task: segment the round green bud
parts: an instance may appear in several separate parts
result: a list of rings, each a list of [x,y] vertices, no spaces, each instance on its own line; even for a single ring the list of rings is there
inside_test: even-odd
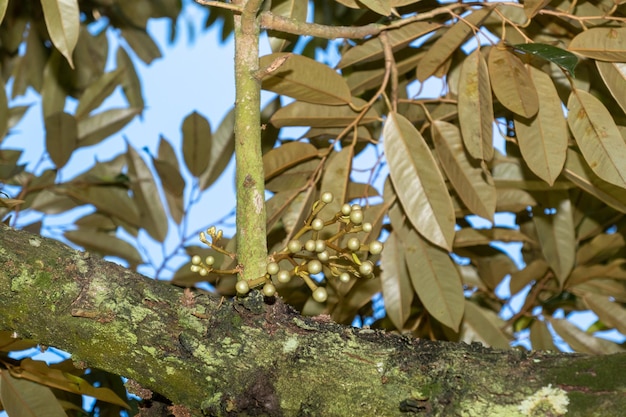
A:
[[[362,263],[359,268],[359,273],[364,276],[367,276],[371,274],[373,270],[373,265],[370,261],[366,261]]]
[[[292,239],[294,240],[289,241],[287,248],[291,253],[295,253],[299,252],[302,248],[302,245],[300,241],[296,239]]]
[[[196,265],[192,265],[190,268],[192,272],[196,272],[196,273],[200,271],[202,268],[200,266]]]
[[[372,241],[369,245],[369,252],[374,255],[377,255],[381,253],[383,249],[383,244],[379,241]]]
[[[346,216],[350,214],[352,209],[351,210],[351,206],[348,204],[343,204],[341,208],[341,213]]]
[[[321,201],[327,204],[331,203],[332,202],[334,197],[332,193],[330,192],[324,192],[321,196]]]
[[[269,297],[273,297],[276,293],[276,288],[273,284],[269,283],[266,283],[263,287],[262,291],[263,291],[264,296]]]
[[[240,295],[244,295],[248,293],[250,289],[249,286],[248,282],[245,280],[241,280],[237,282],[235,288],[238,294],[239,293]]]
[[[323,287],[319,287],[312,293],[313,299],[317,302],[322,303],[326,301],[328,296],[326,289]]]
[[[322,270],[322,263],[318,260],[312,260],[307,264],[307,269],[309,273],[314,275],[320,273]]]
[[[306,241],[304,246],[307,251],[311,252],[315,252],[316,250],[316,241],[315,241],[311,239],[307,241]]]
[[[275,262],[270,262],[267,266],[267,273],[271,275],[274,275],[278,273],[279,271],[279,265]]]
[[[324,226],[324,221],[321,219],[317,218],[313,220],[311,224],[312,229],[318,231],[322,230]]]
[[[344,272],[340,274],[339,277],[340,282],[344,283],[348,283],[350,280],[350,274],[346,272]]]
[[[351,237],[347,242],[347,248],[354,252],[354,251],[358,251],[360,248],[360,242],[358,238],[354,237]]]
[[[326,250],[326,243],[324,240],[320,239],[319,239],[315,241],[315,252],[322,252]]]
[[[362,224],[362,230],[367,233],[371,232],[373,228],[372,224],[368,222],[366,222]]]
[[[198,265],[200,264],[202,260],[200,256],[198,255],[194,255],[191,259],[192,264],[194,265]]]
[[[362,223],[363,221],[363,211],[361,210],[354,210],[354,208],[350,214],[350,220],[353,224],[358,225]]]
[[[205,260],[205,262],[208,266],[212,266],[215,262],[215,258],[212,256],[207,256]]]
[[[289,282],[290,281],[292,276],[289,270],[280,270],[277,275],[277,281],[284,284]]]
[[[322,262],[328,262],[328,261],[330,257],[329,252],[325,250],[326,251],[324,251],[317,253],[317,255],[318,259]]]
[[[203,277],[208,275],[208,270],[204,268],[201,268],[199,271],[199,275],[203,276]]]

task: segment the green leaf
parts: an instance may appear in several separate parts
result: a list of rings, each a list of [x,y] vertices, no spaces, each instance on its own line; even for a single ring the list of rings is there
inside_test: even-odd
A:
[[[125,50],[120,47],[117,52],[116,58],[118,67],[123,73],[123,77],[121,82],[124,94],[131,108],[137,108],[144,109],[144,100],[142,92],[142,87],[134,65],[132,61]]]
[[[473,33],[473,29],[470,25],[479,27],[492,11],[492,7],[484,7],[477,10],[473,10],[469,16],[465,16],[463,19],[456,22],[448,29],[444,33],[429,49],[418,65],[416,75],[418,80],[422,82],[434,74],[443,64],[468,38]]]
[[[545,322],[541,320],[534,320],[530,327],[530,338],[532,349],[536,351],[542,350],[545,351],[545,350],[558,351],[558,350],[554,344],[552,334],[547,327]]]
[[[325,65],[312,59],[299,55],[283,53],[274,53],[260,58],[259,63],[260,69],[270,71],[268,68],[281,60],[287,59],[262,79],[262,88],[283,95],[289,96],[297,100],[315,104],[336,105],[349,104],[352,100],[350,90],[346,82],[337,72]]]
[[[222,121],[215,132],[212,136],[211,151],[207,168],[202,174],[199,179],[200,189],[204,190],[217,180],[231,160],[234,153],[235,142],[234,133],[234,109],[231,109]]]
[[[455,220],[454,209],[443,178],[431,152],[419,131],[403,116],[393,112],[388,115],[383,129],[384,147],[385,153],[389,166],[390,176],[399,199],[410,221],[420,234],[436,245],[447,250],[451,250],[454,236]]]
[[[2,91],[0,94],[0,143],[7,133],[9,128],[9,119],[10,117],[7,97],[6,95],[6,91]]]
[[[539,101],[537,91],[525,66],[520,59],[507,48],[498,46],[490,49],[488,60],[488,65],[491,83],[494,94],[500,103],[505,107],[514,113],[527,118],[533,117],[537,112],[539,108]]]
[[[477,159],[491,160],[494,154],[493,145],[493,106],[490,80],[486,62],[480,50],[476,48],[463,62],[461,69],[458,86],[458,116],[464,144],[470,155]]]
[[[601,76],[607,88],[624,113],[626,113],[626,63],[613,63],[598,61],[596,61],[596,65]]]
[[[406,266],[404,253],[402,244],[397,237],[395,233],[391,233],[385,242],[385,247],[381,257],[381,272],[380,277],[385,306],[386,313],[396,328],[401,330],[409,316],[414,293]]]
[[[308,8],[308,2],[297,0],[272,0],[270,11],[275,15],[286,17],[301,22],[305,22],[306,20]],[[282,52],[288,45],[296,43],[298,39],[297,35],[283,33],[278,31],[268,31],[268,35],[271,47],[273,52]]]
[[[531,76],[537,91],[542,91],[539,95],[539,111],[533,118],[528,119],[515,115],[514,120],[516,134],[521,153],[530,170],[552,186],[562,171],[566,158],[569,135],[565,118],[563,114],[562,105],[556,89],[549,75],[533,67],[529,67]]]
[[[43,385],[19,378],[14,378],[6,369],[0,372],[0,401],[4,409],[12,417],[68,417],[63,409],[50,388]]]
[[[509,287],[511,294],[516,294],[532,282],[542,279],[548,271],[549,266],[545,260],[541,259],[536,259],[530,263],[523,269],[512,273],[510,278]]]
[[[119,108],[117,109],[110,109],[85,118],[78,121],[78,132],[79,146],[81,147],[94,145],[98,143],[121,130],[127,124],[137,115],[141,113],[142,109],[128,108]]]
[[[44,119],[53,114],[64,111],[65,104],[67,93],[61,84],[59,79],[60,75],[61,58],[60,54],[52,52],[45,66],[43,76],[41,95],[42,107]]]
[[[78,230],[64,232],[64,237],[76,244],[83,247],[87,250],[96,252],[104,256],[113,256],[118,257],[127,261],[132,265],[138,265],[143,263],[143,259],[135,247],[113,235],[94,229],[83,228]]]
[[[72,57],[73,52],[78,40],[80,26],[78,0],[41,0],[41,4],[47,29],[52,42],[57,49],[67,60],[70,66],[74,68]]]
[[[621,306],[609,297],[599,295],[591,293],[585,293],[582,298],[585,303],[598,317],[607,327],[617,329],[621,334],[626,334],[626,309]]]
[[[0,23],[2,23],[3,19],[4,19],[9,1],[10,0],[0,0]]]
[[[608,354],[624,352],[624,349],[616,343],[589,335],[567,320],[561,319],[548,318],[548,320],[558,335],[576,352],[591,354]]]
[[[580,33],[573,38],[568,47],[569,50],[587,57],[602,61],[619,62],[626,62],[626,28],[622,27],[606,27],[602,28],[592,28]]]
[[[339,106],[333,106],[314,104],[297,101],[279,109],[271,118],[270,121],[275,127],[279,128],[289,126],[328,127],[344,127],[352,122],[358,117],[359,112],[354,111],[349,105]],[[359,122],[359,125],[370,123],[380,120],[380,116],[374,108],[370,108]],[[360,99],[354,98],[353,103],[357,106],[361,106],[366,103]]]
[[[578,58],[573,54],[561,48],[552,45],[539,43],[527,43],[523,44],[519,44],[513,45],[515,52],[527,53],[549,61],[568,71],[573,76],[575,73],[575,68],[578,63]],[[543,92],[540,87],[538,90]]]
[[[579,147],[585,159],[593,171],[604,180],[622,188],[626,188],[626,145],[609,111],[599,100],[589,93],[581,90],[573,90],[568,101],[568,124]]]
[[[206,118],[194,111],[186,117],[182,124],[183,144],[183,154],[185,163],[191,174],[197,177],[203,173],[209,164],[209,159],[211,151],[212,134],[210,125]]]
[[[510,345],[511,337],[502,330],[505,326],[505,322],[494,312],[481,307],[468,300],[465,300],[465,313],[461,331],[461,341],[467,343],[476,342],[480,342],[488,346],[501,349],[510,349]]]
[[[391,9],[390,0],[359,0],[359,3],[363,4],[369,9],[380,15],[385,16],[391,16]]]
[[[183,197],[185,185],[185,181],[180,172],[180,167],[174,150],[170,144],[165,138],[161,137],[158,152],[158,159],[153,158],[153,163],[161,181],[170,213],[177,224],[180,224],[184,213],[184,204]]]
[[[58,169],[62,168],[66,164],[76,148],[78,144],[78,132],[76,120],[72,115],[62,112],[46,117],[45,121],[46,131],[46,148],[52,160]]]
[[[162,56],[158,46],[148,33],[143,30],[130,27],[127,26],[121,29],[121,33],[128,44],[143,62],[148,65],[155,59],[159,58]]]
[[[80,119],[88,115],[93,110],[100,106],[104,100],[108,98],[119,84],[122,78],[123,71],[117,70],[103,74],[98,80],[87,88],[81,97],[75,112],[75,118]]]
[[[567,191],[556,191],[547,192],[541,202],[544,211],[537,210],[533,212],[533,220],[535,224],[537,233],[545,259],[555,274],[561,286],[568,277],[574,266],[576,249],[576,238],[572,213],[572,207],[568,192]],[[547,212],[544,210],[556,210]]]
[[[123,188],[106,186],[90,186],[78,185],[78,186],[66,189],[57,189],[56,191],[67,195],[80,202],[88,204],[93,204],[98,210],[102,212],[118,218],[135,226],[140,226],[140,214],[136,206],[128,194],[127,190]]]
[[[268,181],[286,170],[310,159],[318,157],[318,150],[311,144],[303,142],[287,142],[278,147],[271,150],[263,156],[263,162],[265,178]]]
[[[453,124],[435,119],[431,128],[433,140],[442,167],[457,194],[468,208],[475,214],[493,222],[496,204],[496,190],[490,172],[484,169],[478,164],[470,159],[464,148],[459,129]]]
[[[334,197],[333,201],[325,206],[319,213],[319,218],[326,219],[332,218],[335,214],[341,210],[341,206],[348,201],[347,195],[354,155],[354,146],[346,146],[341,151],[332,153],[325,164],[321,184],[321,192],[328,192],[332,193]],[[335,225],[325,228],[323,233],[329,233],[333,234],[339,232],[340,228],[338,222]]]

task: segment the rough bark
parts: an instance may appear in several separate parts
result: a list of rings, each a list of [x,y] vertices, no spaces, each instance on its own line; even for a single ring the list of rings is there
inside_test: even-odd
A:
[[[570,416],[619,416],[626,407],[626,354],[597,357],[568,354],[494,350],[476,345],[424,341],[368,329],[357,329],[334,324],[323,317],[303,318],[279,300],[264,300],[257,291],[244,299],[232,301],[182,289],[150,279],[54,241],[2,226],[0,230],[0,330],[15,330],[24,337],[71,352],[75,361],[123,375],[191,410],[194,415],[343,416],[392,416],[410,413],[427,416],[475,415],[485,416],[560,415],[564,406]],[[524,405],[542,397],[535,414],[523,413]]]

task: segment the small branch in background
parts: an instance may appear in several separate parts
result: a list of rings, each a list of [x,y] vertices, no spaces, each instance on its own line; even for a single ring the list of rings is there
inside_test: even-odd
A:
[[[230,3],[213,0],[193,0],[197,3],[201,5],[220,8],[230,10],[236,13],[242,13],[242,9],[240,6]]]

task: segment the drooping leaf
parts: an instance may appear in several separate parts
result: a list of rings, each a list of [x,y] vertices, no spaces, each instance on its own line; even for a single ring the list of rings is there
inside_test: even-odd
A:
[[[378,14],[386,17],[391,15],[391,9],[390,0],[359,0],[359,3],[363,4],[369,9],[377,13]]]
[[[105,74],[87,88],[81,97],[75,112],[75,117],[78,119],[85,117],[93,110],[100,106],[105,99],[108,98],[119,84],[122,78],[123,71],[117,70]]]
[[[200,190],[204,190],[214,183],[224,170],[233,156],[235,144],[234,139],[234,109],[231,109],[223,119],[212,137],[211,151],[207,168],[202,174],[199,179]]]
[[[275,0],[272,1],[270,10],[273,14],[293,19],[300,22],[304,22],[306,20],[308,8],[308,2],[305,2],[297,0]],[[276,31],[268,31],[269,41],[273,52],[282,52],[289,44],[297,42],[298,38],[296,35],[283,33]]]
[[[601,233],[580,247],[577,252],[576,257],[576,264],[579,265],[591,264],[603,262],[607,260],[614,255],[618,253],[626,244],[626,240],[621,233]]]
[[[432,45],[418,65],[416,75],[418,80],[422,82],[434,74],[438,69],[468,38],[472,34],[474,28],[469,25],[479,27],[492,11],[491,7],[486,7],[472,11],[471,14],[456,22]]]
[[[524,2],[524,12],[527,18],[531,19],[541,10],[548,4],[550,3],[550,0],[529,0]]]
[[[318,157],[318,150],[311,144],[304,142],[287,142],[278,147],[271,150],[263,156],[264,173],[267,181],[284,171],[305,161]]]
[[[569,137],[567,126],[558,94],[550,77],[545,73],[533,67],[529,67],[531,76],[539,94],[539,109],[537,114],[529,119],[518,116],[514,116],[516,134],[521,153],[530,170],[552,186],[560,174],[565,162]]]
[[[128,166],[128,172],[131,182],[131,188],[133,192],[133,197],[140,211],[140,226],[144,228],[156,241],[163,242],[167,234],[168,228],[168,220],[152,173],[147,165],[136,151],[128,144],[127,156]]]
[[[323,219],[332,218],[336,213],[340,211],[341,207],[347,201],[347,193],[350,180],[354,150],[354,146],[346,146],[341,151],[331,154],[325,166],[324,173],[322,178],[321,189],[322,192],[328,192],[332,193],[334,197],[333,201],[325,206],[319,213],[319,217]],[[339,229],[338,224],[325,228],[325,231],[336,233]]]
[[[184,213],[184,206],[183,195],[185,186],[185,182],[181,174],[179,163],[173,148],[165,138],[161,137],[160,140],[158,154],[158,159],[153,158],[153,163],[161,181],[170,213],[177,224],[180,224]]]
[[[94,145],[98,143],[121,130],[125,126],[137,115],[141,113],[142,109],[126,108],[119,108],[106,110],[78,121],[78,137],[79,141],[78,145],[81,147]]]
[[[602,103],[591,94],[581,90],[574,90],[570,95],[567,105],[568,109],[568,124],[581,151],[590,168],[602,179],[622,188],[626,188],[626,145],[610,113]]]
[[[47,117],[45,120],[46,132],[46,148],[52,160],[58,169],[62,168],[66,164],[76,148],[78,143],[78,132],[76,120],[72,115],[62,112]]]
[[[105,256],[115,256],[128,261],[132,265],[137,265],[143,263],[142,257],[134,246],[123,240],[113,235],[99,231],[96,229],[80,229],[78,230],[67,231],[63,234],[68,240],[83,247],[87,250],[93,251]]]
[[[342,105],[350,103],[352,99],[351,93],[346,82],[337,72],[325,65],[310,58],[295,54],[276,53],[260,57],[259,64],[261,70],[271,66],[278,60],[286,59],[277,69],[269,73],[262,81],[262,88],[283,95],[289,96],[297,100],[314,104],[331,105]]]
[[[493,217],[495,213],[496,199],[496,189],[490,174],[478,164],[470,160],[464,148],[459,129],[451,123],[435,120],[431,126],[433,140],[442,167],[452,185],[463,202],[473,213],[493,222]]]
[[[541,320],[534,320],[530,327],[530,337],[531,345],[533,350],[544,350],[559,351],[554,344],[552,335],[547,327],[545,322]]]
[[[571,75],[575,75],[575,68],[578,63],[578,58],[573,54],[561,48],[552,45],[540,43],[526,43],[522,44],[517,44],[512,46],[516,52],[521,52],[531,54],[551,62],[568,71]],[[537,90],[543,92],[540,87],[537,86]]]
[[[468,300],[464,300],[465,308],[465,313],[461,327],[461,341],[467,343],[476,342],[480,342],[488,346],[501,349],[506,349],[510,348],[510,342],[511,338],[502,330],[505,323],[494,312],[481,307]]]
[[[124,94],[131,108],[144,108],[144,100],[142,92],[142,86],[133,63],[126,51],[122,48],[119,47],[116,55],[117,65],[123,73],[121,82]]]
[[[87,204],[92,204],[100,211],[116,217],[135,226],[140,226],[140,214],[136,205],[130,197],[127,190],[119,187],[103,186],[86,186],[78,185],[78,186],[65,189],[56,189],[57,192],[67,195],[80,202]]]
[[[0,143],[7,133],[9,128],[9,116],[10,118],[9,111],[8,102],[6,92],[0,92]]]
[[[516,294],[528,285],[534,281],[540,280],[548,272],[549,266],[544,259],[536,259],[528,264],[524,269],[512,273],[509,284],[510,294]]]
[[[74,68],[72,54],[78,41],[80,24],[79,13],[78,0],[41,0],[41,4],[47,29],[52,42],[59,52],[65,57],[72,68]]]
[[[312,177],[319,167],[319,161],[317,160],[310,159],[288,169],[283,172],[266,183],[266,189],[273,192],[283,191],[296,189],[300,189],[310,182]]]
[[[525,66],[520,59],[507,48],[498,46],[498,47],[491,48],[488,59],[488,65],[490,78],[493,91],[496,97],[501,104],[514,113],[526,118],[531,118],[536,114],[539,108],[539,101],[537,91],[529,74]]]
[[[590,293],[585,293],[582,298],[585,303],[599,318],[607,327],[617,329],[620,333],[625,334],[626,332],[626,309],[608,297]]]
[[[512,242],[522,242],[530,244],[537,244],[533,240],[518,230],[501,227],[496,227],[485,229],[479,229],[468,227],[466,227],[456,231],[454,242],[454,247],[457,248],[468,247],[480,245],[490,245],[494,241],[498,241],[507,243]]]
[[[6,369],[0,372],[0,400],[4,409],[12,417],[66,417],[67,415],[63,409],[50,388],[21,378],[16,378],[10,375],[9,371]]]
[[[212,137],[210,124],[206,118],[194,111],[186,117],[182,124],[183,144],[183,154],[185,163],[191,174],[197,177],[201,175],[208,166],[211,150]]]
[[[385,155],[389,164],[390,176],[399,199],[410,221],[420,234],[436,245],[447,250],[451,250],[454,235],[455,219],[454,209],[442,176],[431,152],[419,131],[405,118],[392,111],[388,116],[383,131]]]
[[[547,262],[555,274],[560,284],[563,285],[574,266],[576,249],[575,245],[576,239],[572,214],[572,204],[567,192],[563,191],[553,191],[546,194],[543,203],[544,207],[544,211],[534,211],[533,218],[543,253]]]
[[[622,27],[612,27],[608,28],[592,28],[580,33],[572,39],[568,47],[569,50],[587,57],[603,61],[616,62],[626,62],[626,28]]]
[[[121,33],[128,44],[142,61],[146,64],[149,65],[153,60],[161,57],[161,53],[158,46],[148,33],[144,30],[127,26],[121,29]]]
[[[606,86],[615,100],[619,105],[624,113],[626,113],[626,63],[613,63],[598,61],[596,61],[596,65],[601,76]]]
[[[52,53],[49,58],[44,69],[41,94],[42,107],[44,119],[53,114],[64,111],[65,104],[67,93],[62,86],[59,79],[60,75],[60,70],[62,57],[57,53]]]
[[[354,121],[359,114],[348,105],[338,106],[332,106],[308,103],[300,101],[297,101],[279,109],[271,118],[270,121],[275,127],[279,128],[289,126],[328,127],[344,127]],[[365,124],[374,122],[380,120],[380,117],[374,108],[370,108],[359,122],[359,124]],[[361,106],[366,103],[360,99],[354,98],[353,103],[357,106]]]
[[[486,61],[478,48],[463,61],[461,69],[458,86],[458,111],[459,123],[462,134],[463,141],[467,150],[472,157],[489,161],[493,158],[493,107],[490,81]]]
[[[403,246],[394,233],[392,233],[385,242],[385,248],[381,257],[381,272],[380,276],[385,306],[386,313],[397,329],[403,329],[404,324],[409,316],[414,293],[406,266],[404,255]]]
[[[549,322],[560,337],[576,352],[600,355],[624,352],[624,349],[614,342],[592,336],[583,331],[567,320],[563,319],[548,318]]]
[[[1,24],[3,20],[6,13],[7,8],[9,1],[10,0],[0,0],[0,22]]]

